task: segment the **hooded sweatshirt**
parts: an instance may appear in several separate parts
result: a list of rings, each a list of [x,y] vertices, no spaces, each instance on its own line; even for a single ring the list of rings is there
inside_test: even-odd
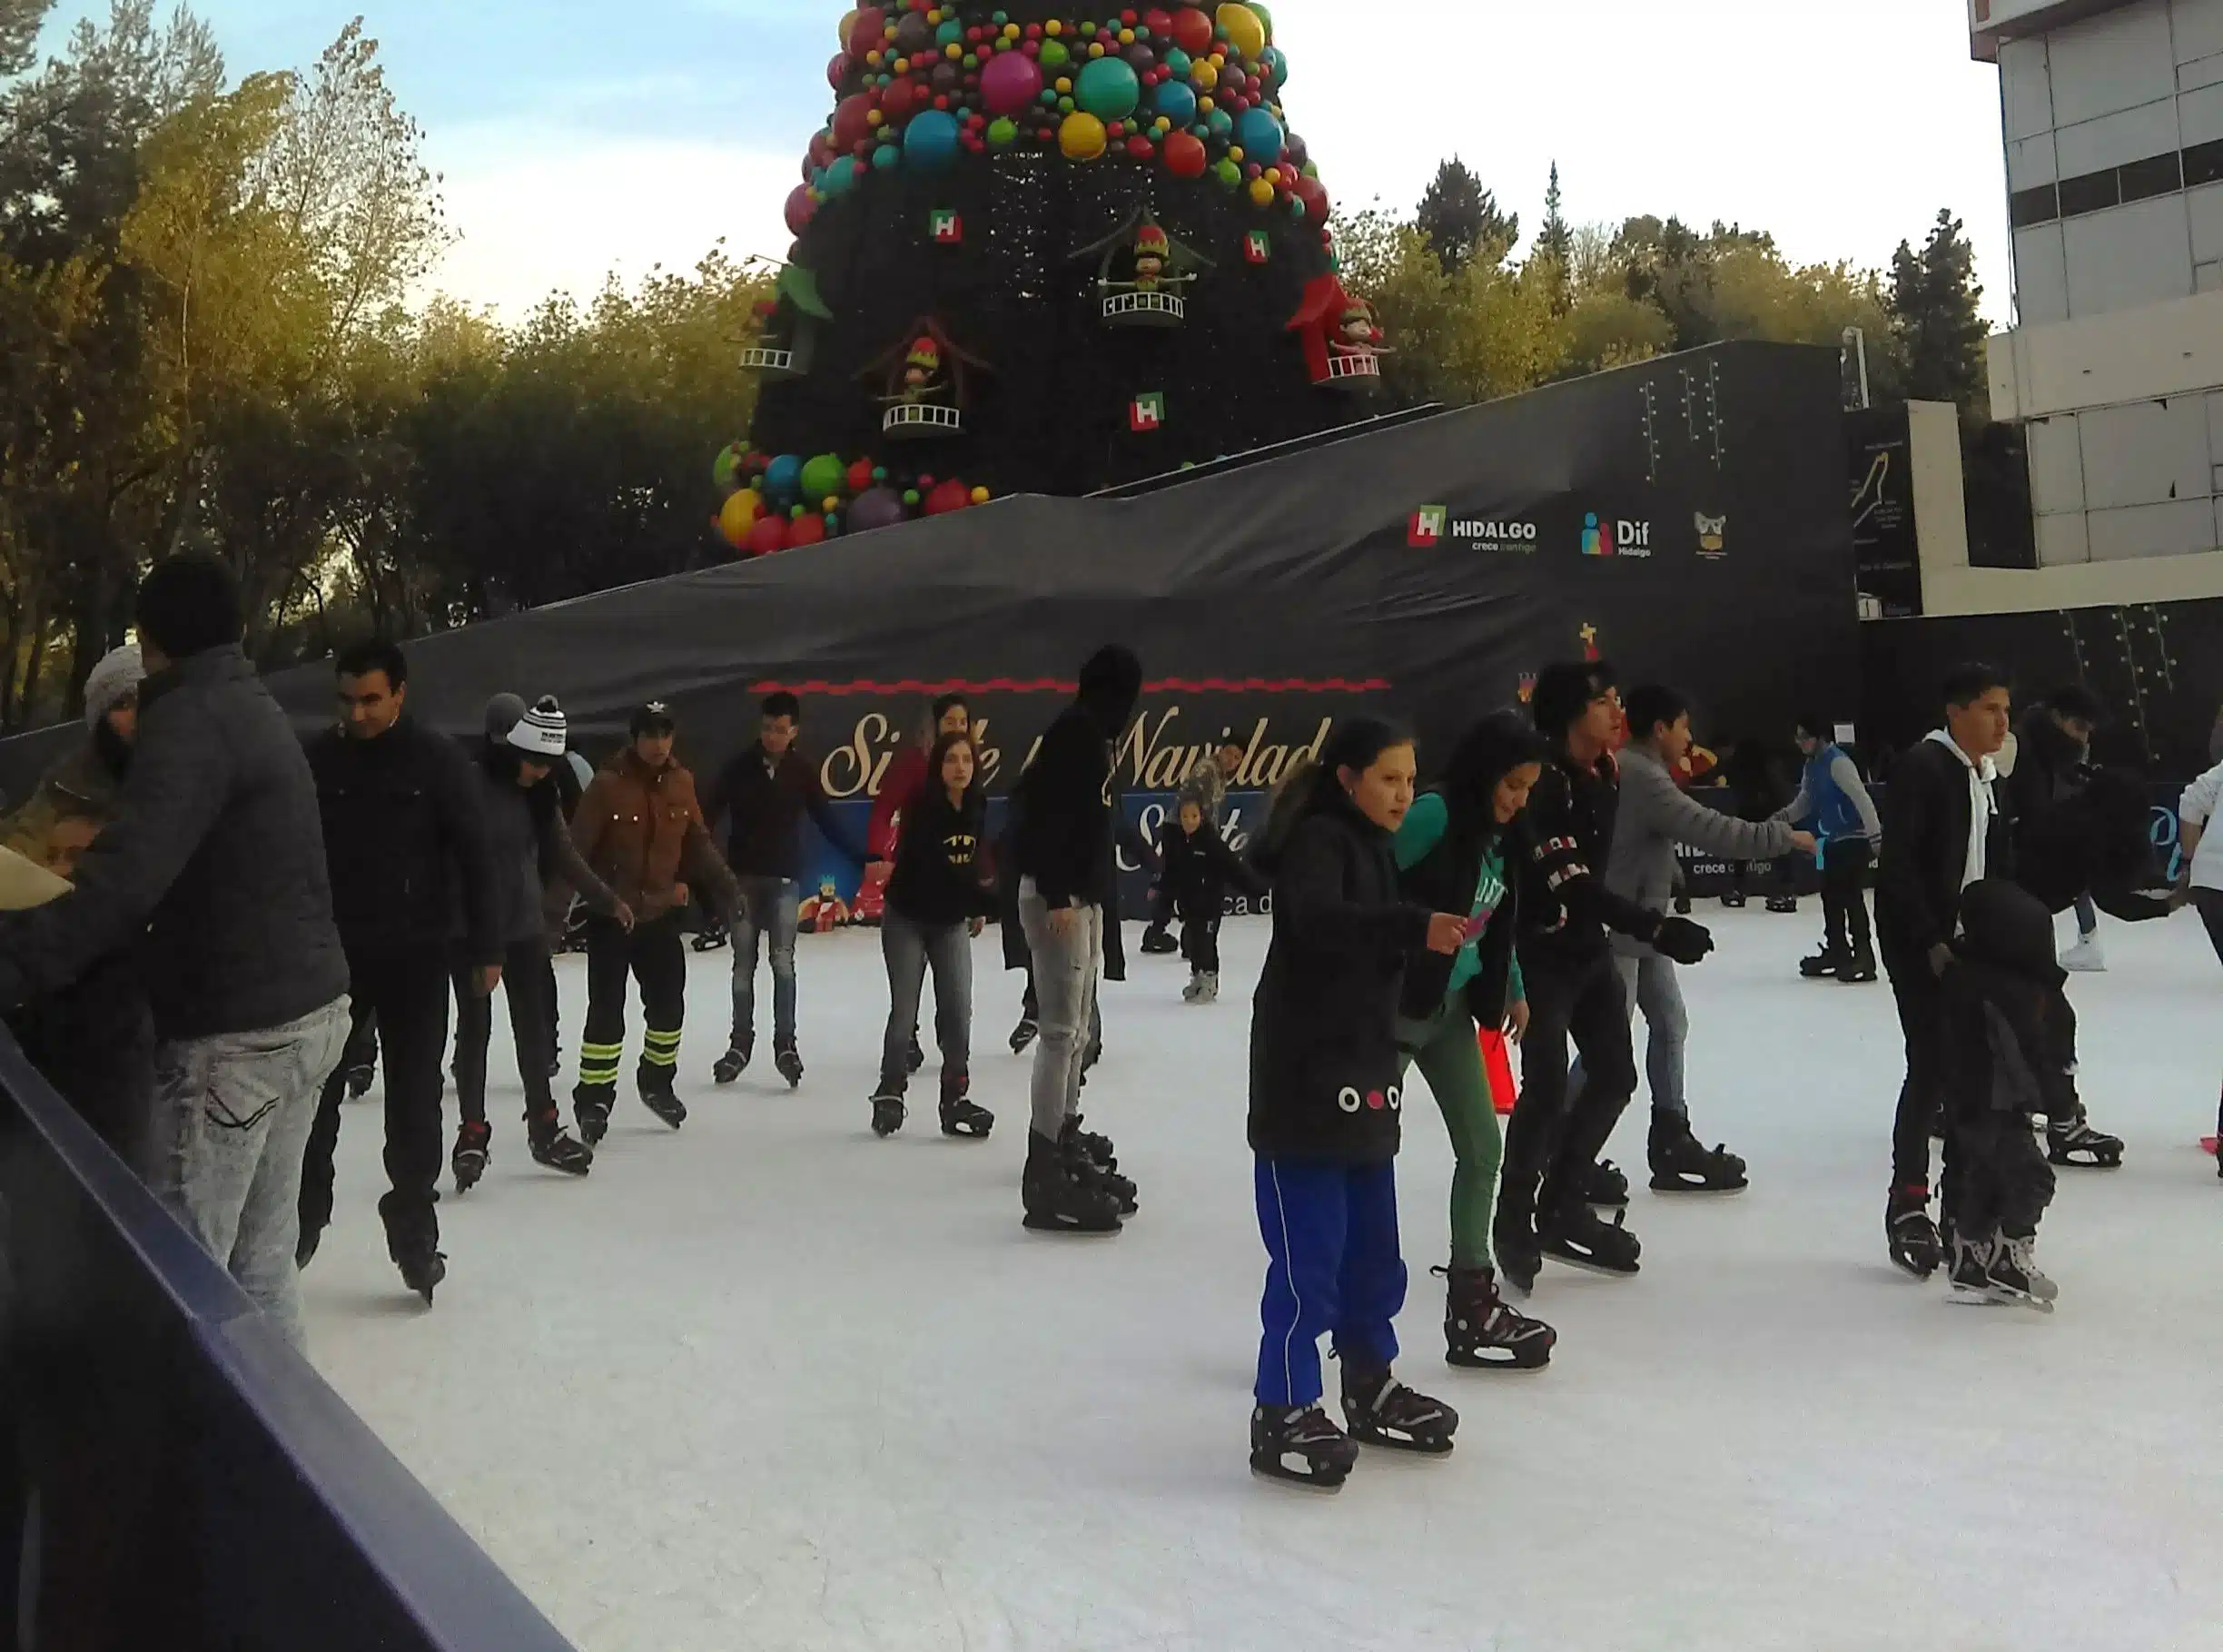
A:
[[[1113,761],[1115,741],[1132,714],[1141,691],[1141,668],[1133,652],[1115,645],[1101,650],[1082,668],[1076,699],[1051,726],[1016,789],[1013,856],[1018,875],[1033,880],[1037,895],[1052,908],[1112,905],[1116,895],[1115,825],[1119,817],[1120,793]]]

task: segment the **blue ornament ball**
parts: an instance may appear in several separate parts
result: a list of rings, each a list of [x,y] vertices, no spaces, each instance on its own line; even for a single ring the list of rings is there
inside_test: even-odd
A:
[[[939,170],[955,160],[960,145],[961,128],[954,116],[944,111],[930,109],[914,115],[905,127],[902,143],[904,164],[914,169],[926,171]]]

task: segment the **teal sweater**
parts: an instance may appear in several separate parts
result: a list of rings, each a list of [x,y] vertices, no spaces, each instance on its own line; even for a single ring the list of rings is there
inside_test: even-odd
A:
[[[1479,941],[1507,895],[1501,836],[1485,851],[1481,876],[1470,915],[1477,921],[1477,937],[1463,945],[1454,961],[1445,1002],[1453,1003],[1480,971]],[[1441,795],[1431,793],[1418,797],[1395,837],[1395,856],[1400,872],[1418,864],[1435,849],[1449,827],[1448,808]],[[1526,994],[1517,955],[1509,963],[1507,1003],[1524,1003]]]

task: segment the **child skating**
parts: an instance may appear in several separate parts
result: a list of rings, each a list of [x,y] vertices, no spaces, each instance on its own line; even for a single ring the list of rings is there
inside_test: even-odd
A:
[[[1180,948],[1192,973],[1182,997],[1191,1004],[1209,1004],[1218,998],[1220,972],[1219,935],[1230,888],[1254,896],[1262,895],[1267,885],[1236,856],[1200,802],[1187,797],[1179,805],[1175,828],[1161,840],[1161,878],[1181,927]]]

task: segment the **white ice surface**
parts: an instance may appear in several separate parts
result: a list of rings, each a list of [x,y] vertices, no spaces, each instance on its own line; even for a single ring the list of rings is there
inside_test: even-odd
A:
[[[990,935],[978,945],[976,1093],[1002,1120],[987,1145],[945,1142],[933,1127],[934,1065],[914,1084],[912,1126],[884,1143],[865,1129],[885,996],[875,936],[856,932],[803,944],[801,1093],[761,1070],[725,1091],[707,1082],[727,1019],[727,955],[694,958],[682,1091],[694,1114],[675,1137],[627,1095],[589,1180],[567,1182],[526,1158],[514,1080],[495,1092],[495,1165],[478,1191],[440,1205],[451,1274],[430,1313],[402,1295],[380,1237],[377,1102],[348,1108],[335,1224],[305,1282],[315,1360],[346,1397],[584,1652],[1383,1649],[1920,1648],[1924,1652],[2223,1647],[2223,1187],[2195,1142],[2214,1125],[2222,977],[2194,918],[2105,931],[2113,973],[2076,979],[2089,1103],[2130,1146],[2118,1173],[2064,1172],[2040,1254],[2062,1288],[2058,1314],[1958,1307],[1888,1267],[1881,1231],[1899,1037],[1887,990],[1801,983],[1793,965],[1817,927],[1812,904],[1797,918],[1701,910],[1724,944],[1689,980],[1697,1128],[1752,1160],[1755,1187],[1734,1201],[1635,1196],[1645,1267],[1634,1282],[1547,1268],[1531,1308],[1562,1331],[1552,1368],[1535,1378],[1456,1372],[1442,1364],[1436,1262],[1447,1250],[1445,1133],[1417,1083],[1399,1171],[1411,1287],[1401,1373],[1462,1410],[1456,1456],[1427,1465],[1369,1455],[1335,1499],[1267,1488],[1245,1471],[1260,1268],[1243,1129],[1248,999],[1266,934],[1254,921],[1228,925],[1228,996],[1214,1009],[1184,1007],[1177,962],[1144,957],[1106,999],[1108,1052],[1087,1101],[1141,1185],[1141,1214],[1114,1241],[1028,1236],[1017,1222],[1026,1064],[1004,1051],[1018,994]],[[566,1043],[576,1052],[583,974],[562,964]],[[1614,1143],[1622,1164],[1643,1161],[1642,1102]]]

